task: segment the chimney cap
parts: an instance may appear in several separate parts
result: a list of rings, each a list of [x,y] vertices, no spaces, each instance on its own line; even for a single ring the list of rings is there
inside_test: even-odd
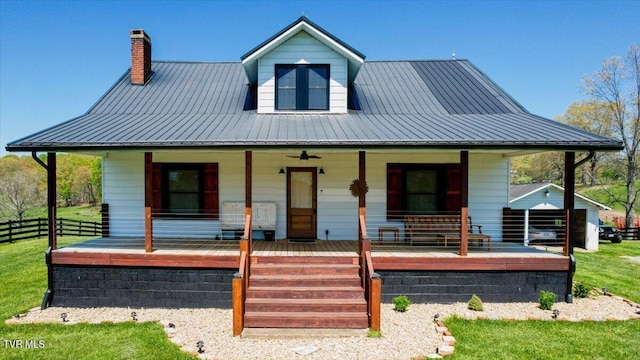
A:
[[[141,38],[144,39],[150,43],[151,43],[150,37],[148,35],[143,29],[131,29],[130,31],[130,35],[131,39]]]

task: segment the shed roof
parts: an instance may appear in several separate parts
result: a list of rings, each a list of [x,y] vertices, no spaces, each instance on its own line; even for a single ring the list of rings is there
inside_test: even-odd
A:
[[[153,76],[145,86],[130,85],[128,70],[86,114],[8,144],[9,151],[77,151],[140,148],[150,149],[171,148],[266,147],[412,147],[466,149],[498,149],[508,151],[527,149],[542,150],[618,150],[622,147],[619,141],[597,135],[531,114],[467,60],[437,60],[432,61],[374,61],[364,63],[354,85],[362,110],[339,114],[282,113],[258,114],[255,110],[243,111],[248,89],[246,77],[241,62],[196,63],[192,62],[153,62]]]
[[[563,187],[556,185],[552,183],[530,183],[528,184],[514,184],[510,185],[510,195],[509,193],[510,201],[508,202],[512,203],[532,195],[546,189],[551,189],[559,192],[564,193],[565,189]],[[576,192],[574,196],[583,200],[587,202],[596,207],[600,208],[604,210],[611,210],[611,208],[606,205],[600,203]]]

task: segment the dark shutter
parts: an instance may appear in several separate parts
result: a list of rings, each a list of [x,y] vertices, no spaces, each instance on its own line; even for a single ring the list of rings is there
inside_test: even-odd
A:
[[[204,213],[207,218],[215,219],[219,219],[219,203],[218,180],[218,163],[208,163],[204,165]]]
[[[401,164],[393,164],[389,163],[387,166],[387,220],[402,220],[403,206],[403,199],[404,193],[403,189],[402,172]]]
[[[152,215],[161,215],[162,211],[162,168],[161,163],[153,163],[152,166]]]
[[[446,176],[447,180],[446,205],[446,212],[459,212],[461,209],[461,169],[459,164],[448,164],[446,167],[447,174]]]

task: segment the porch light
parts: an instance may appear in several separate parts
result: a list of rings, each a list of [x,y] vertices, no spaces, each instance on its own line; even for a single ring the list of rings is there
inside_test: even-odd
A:
[[[436,313],[433,318],[433,322],[435,323],[437,322],[439,317],[440,317],[440,314],[438,313]]]
[[[175,325],[173,323],[169,323],[168,326],[170,328],[175,328]]]
[[[285,174],[284,168],[282,166],[279,171],[279,174]]]
[[[60,314],[60,316],[62,320],[62,322],[67,322],[67,314],[68,313],[64,312]]]
[[[321,167],[319,171],[319,174],[325,174],[325,172],[322,166]]]
[[[555,309],[554,308],[552,318],[555,319],[557,319],[558,315],[559,317],[560,311],[556,309]]]
[[[133,321],[137,321],[137,317],[136,319],[137,314],[134,310],[130,315],[131,315]]]
[[[548,189],[545,189],[544,193],[544,197],[547,198],[550,196],[550,193]]]
[[[608,288],[604,287],[603,286],[602,291],[603,295],[608,295]]]
[[[12,317],[17,320],[20,319],[20,314],[16,314]]]
[[[203,350],[204,345],[203,341],[198,341],[196,345],[197,345],[198,351],[199,355],[200,354],[204,353],[204,348]]]

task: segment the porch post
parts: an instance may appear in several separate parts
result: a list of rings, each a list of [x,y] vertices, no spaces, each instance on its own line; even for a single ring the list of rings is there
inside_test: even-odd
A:
[[[252,224],[253,220],[251,214],[252,216],[252,151],[245,151],[245,216],[249,216],[250,221],[248,225],[248,234],[244,233],[247,237],[248,243],[248,254],[250,255],[252,252]]]
[[[152,194],[153,156],[151,152],[145,152],[144,164],[145,172],[145,207],[144,211],[145,233],[145,252],[153,252],[153,244],[152,213],[152,199],[153,195]]]
[[[568,216],[566,220],[568,231],[565,238],[564,251],[564,255],[567,256],[573,255],[573,252],[575,240],[575,201],[574,197],[575,189],[575,152],[565,152],[565,181],[564,204],[564,209]]]
[[[461,189],[461,210],[460,214],[461,218],[460,227],[460,247],[459,256],[468,256],[468,236],[469,232],[468,223],[468,177],[469,155],[469,151],[460,151],[460,173]]]
[[[569,270],[567,275],[566,294],[565,302],[569,303],[573,302],[572,294],[573,276],[576,268],[576,264],[574,255],[575,233],[575,200],[574,196],[575,190],[575,170],[576,166],[575,161],[575,152],[565,152],[565,181],[564,204],[565,212],[567,217],[566,222],[566,230],[564,249],[564,255],[569,257]]]
[[[364,216],[366,220],[366,194],[365,187],[361,186],[359,190],[358,199],[358,205],[359,209],[358,214],[358,233],[358,250],[360,255],[364,254],[363,253],[363,242],[362,235],[364,228],[363,230],[360,222],[359,217]],[[359,151],[359,174],[358,178],[361,185],[366,183],[366,151]]]

